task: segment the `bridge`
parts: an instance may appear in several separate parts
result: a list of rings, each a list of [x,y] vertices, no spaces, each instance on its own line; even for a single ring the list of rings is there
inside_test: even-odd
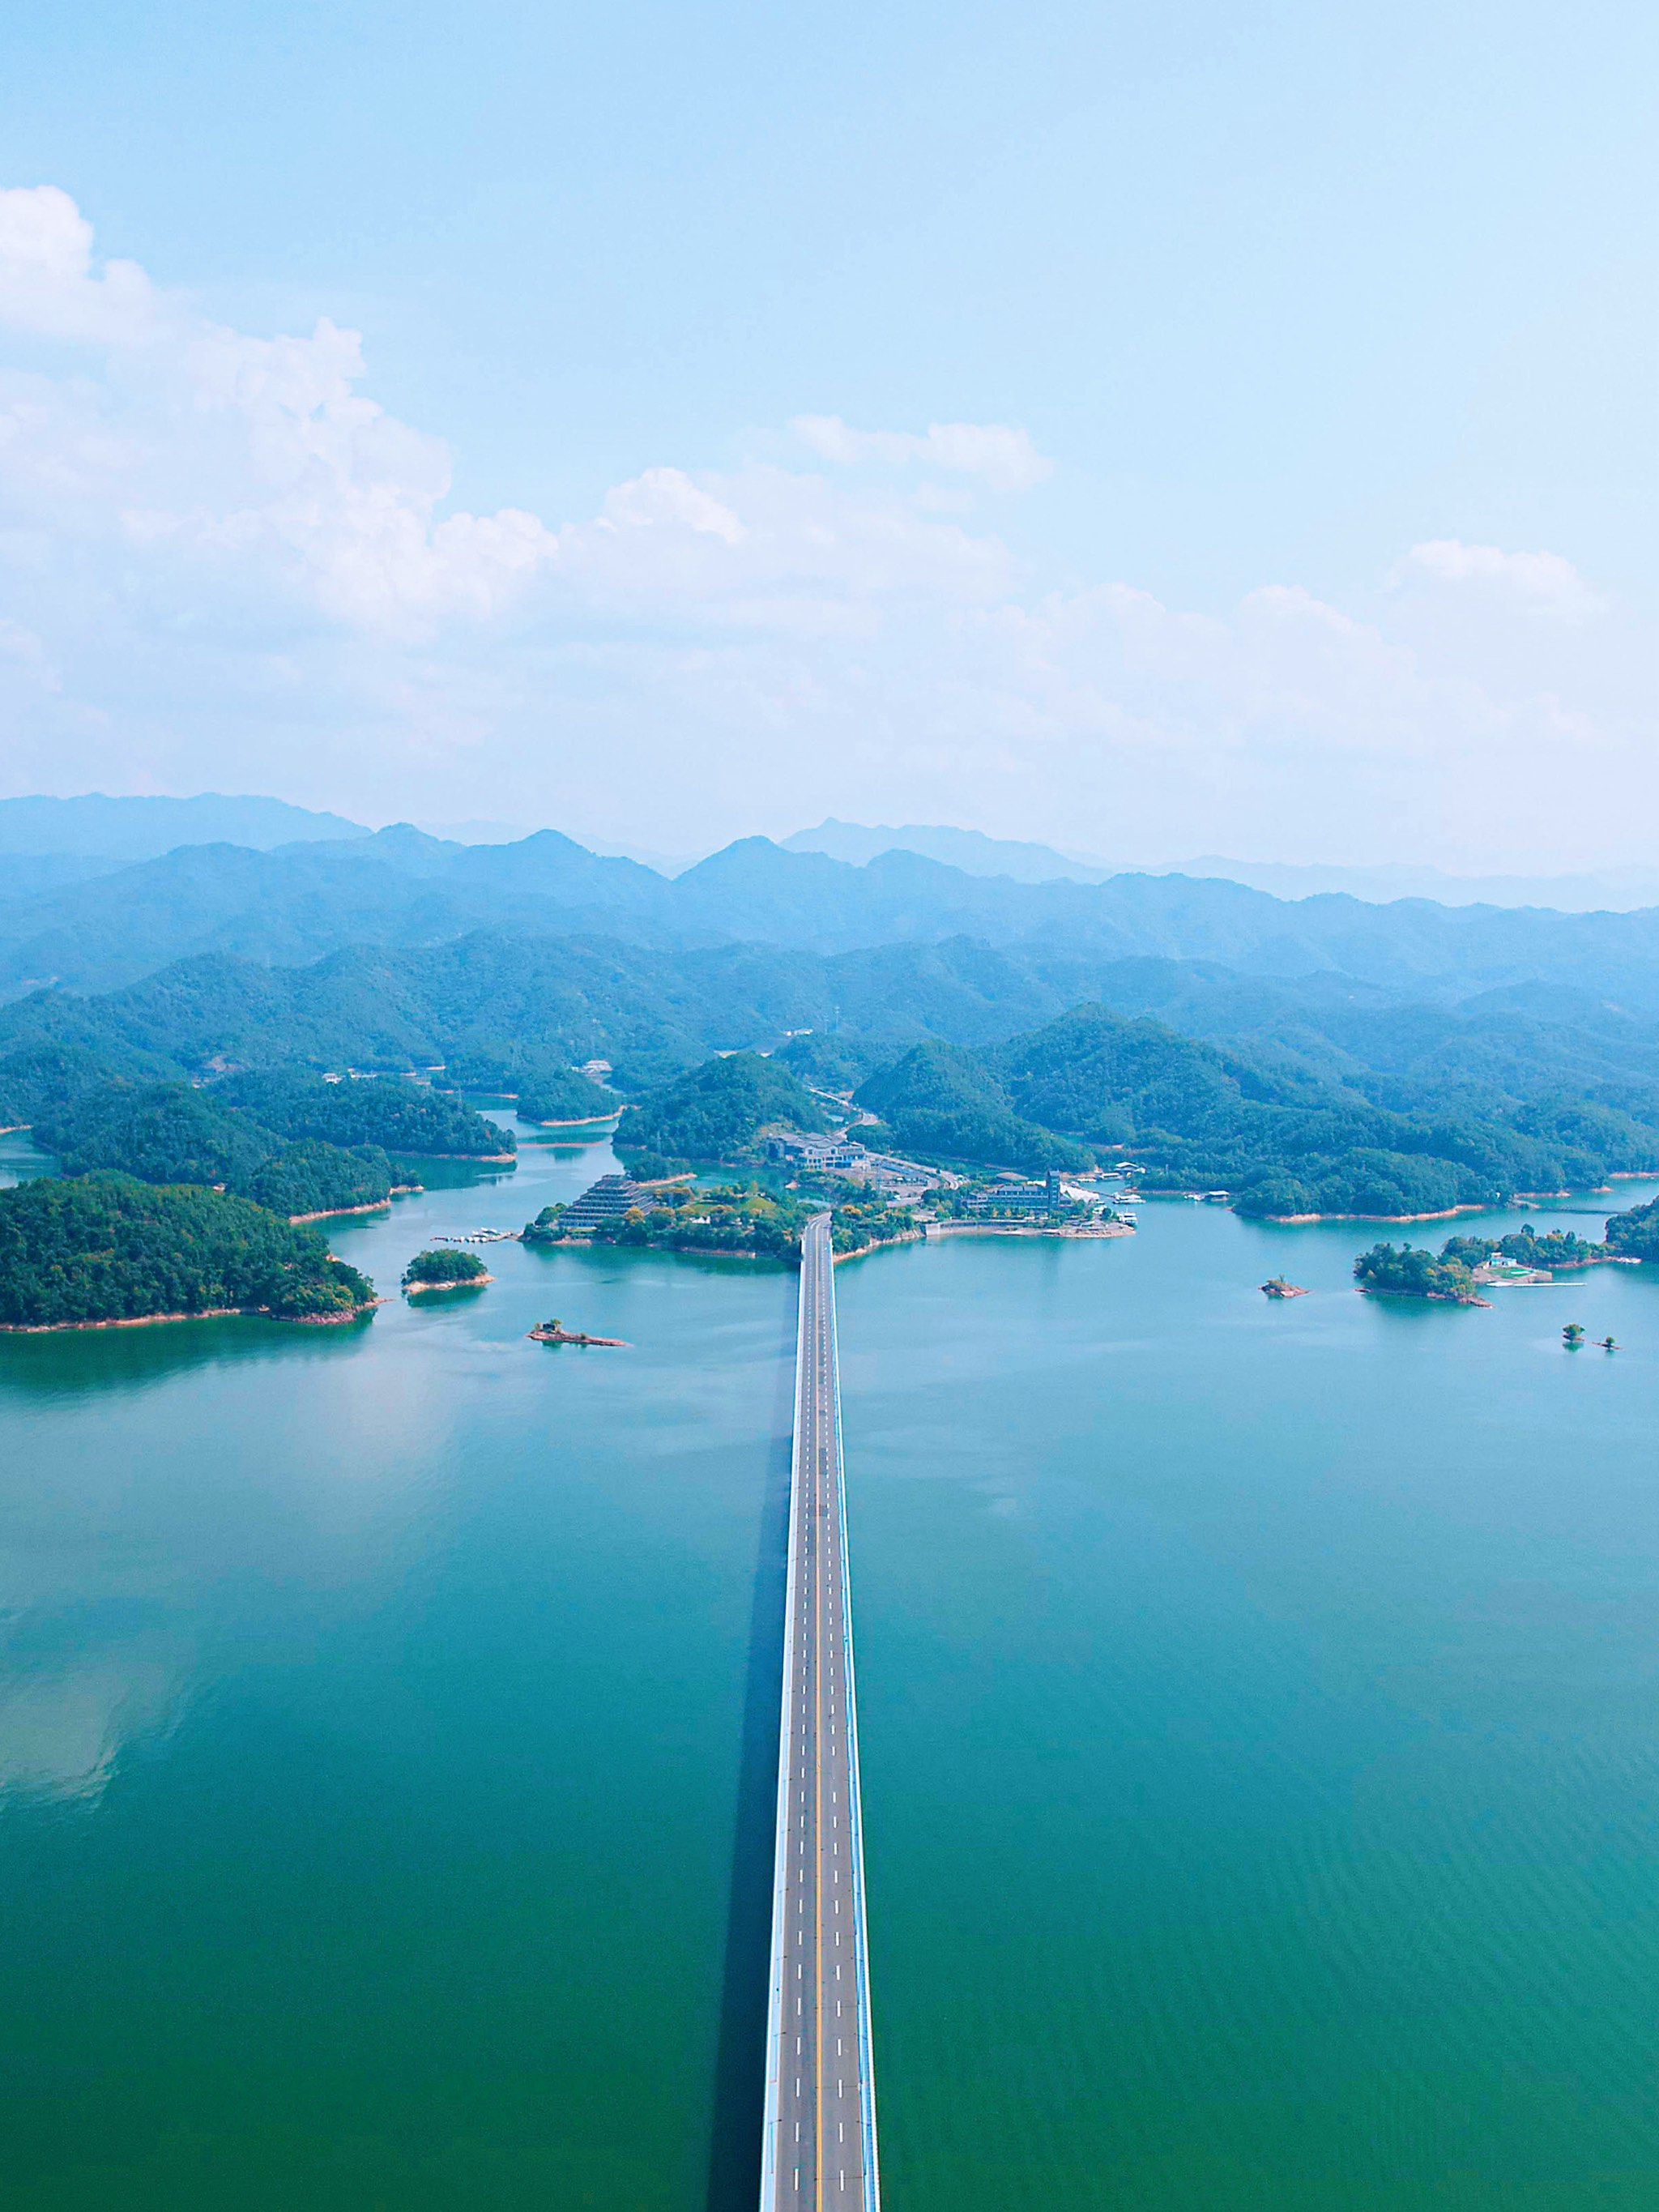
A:
[[[828,1215],[815,1218],[803,1233],[781,1718],[761,2212],[879,2212],[855,1705],[832,1257]]]

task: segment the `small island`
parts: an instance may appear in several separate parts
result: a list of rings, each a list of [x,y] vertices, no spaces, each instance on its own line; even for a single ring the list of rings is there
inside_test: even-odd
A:
[[[495,1279],[477,1255],[453,1249],[427,1249],[416,1254],[406,1266],[401,1279],[404,1291],[411,1294],[425,1291],[487,1285]]]
[[[1271,1299],[1277,1300],[1297,1297],[1310,1294],[1307,1288],[1291,1284],[1281,1274],[1271,1278],[1260,1285],[1261,1291]]]
[[[567,1330],[556,1316],[539,1323],[528,1333],[531,1340],[548,1344],[617,1348],[629,1348],[624,1340]]]
[[[1466,1261],[1443,1255],[1437,1261],[1429,1250],[1380,1243],[1356,1259],[1352,1273],[1361,1292],[1482,1307],[1490,1306],[1476,1287],[1473,1271]]]

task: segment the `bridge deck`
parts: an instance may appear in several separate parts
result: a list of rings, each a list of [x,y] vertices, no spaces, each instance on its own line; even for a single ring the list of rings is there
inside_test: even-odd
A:
[[[781,1729],[762,2212],[879,2212],[869,2006],[857,1743],[832,1262],[827,1215],[810,1224],[803,1238]]]

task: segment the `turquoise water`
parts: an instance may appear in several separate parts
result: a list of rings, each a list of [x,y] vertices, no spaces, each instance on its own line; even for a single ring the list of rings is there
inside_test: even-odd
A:
[[[1149,1206],[1138,1238],[1096,1246],[972,1238],[876,1255],[839,1271],[884,2159],[892,2212],[1553,2211],[1659,2203],[1653,1991],[1658,1972],[1659,1270],[1608,1269],[1474,1311],[1365,1301],[1346,1287],[1358,1227],[1273,1231],[1212,1207]],[[483,1247],[499,1280],[326,1332],[238,1321],[0,1341],[0,1558],[6,1632],[0,1698],[0,2204],[23,2212],[439,2212],[544,2207],[696,2212],[750,2203],[793,1279],[769,1267]],[[331,1237],[386,1289],[432,1231],[520,1222],[609,1163],[602,1147],[537,1146],[512,1174],[459,1180]],[[545,1313],[633,1344],[617,1353],[535,1347],[523,1333]],[[1274,1307],[1254,1286],[1280,1267],[1315,1295]],[[1567,1319],[1626,1349],[1564,1352]]]

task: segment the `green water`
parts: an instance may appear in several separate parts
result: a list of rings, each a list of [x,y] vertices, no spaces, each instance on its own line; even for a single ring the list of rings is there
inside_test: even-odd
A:
[[[1346,1290],[1354,1226],[1276,1232],[1206,1206],[1151,1206],[1136,1240],[1094,1246],[969,1239],[878,1255],[839,1271],[881,2116],[889,2212],[1559,2212],[1659,2203],[1659,1270],[1601,1269],[1563,1288],[1498,1292],[1491,1312],[1382,1304]],[[752,2202],[793,1280],[770,1268],[485,1247],[498,1282],[326,1332],[238,1321],[1,1341],[0,2203],[9,2212],[722,2212]],[[332,1235],[386,1289],[432,1230],[517,1223],[606,1164],[601,1150],[554,1146]],[[546,1313],[635,1346],[583,1353],[524,1341]],[[1316,1295],[1271,1306],[1254,1286],[1280,1267]],[[1567,1319],[1627,1348],[1563,1352]]]

